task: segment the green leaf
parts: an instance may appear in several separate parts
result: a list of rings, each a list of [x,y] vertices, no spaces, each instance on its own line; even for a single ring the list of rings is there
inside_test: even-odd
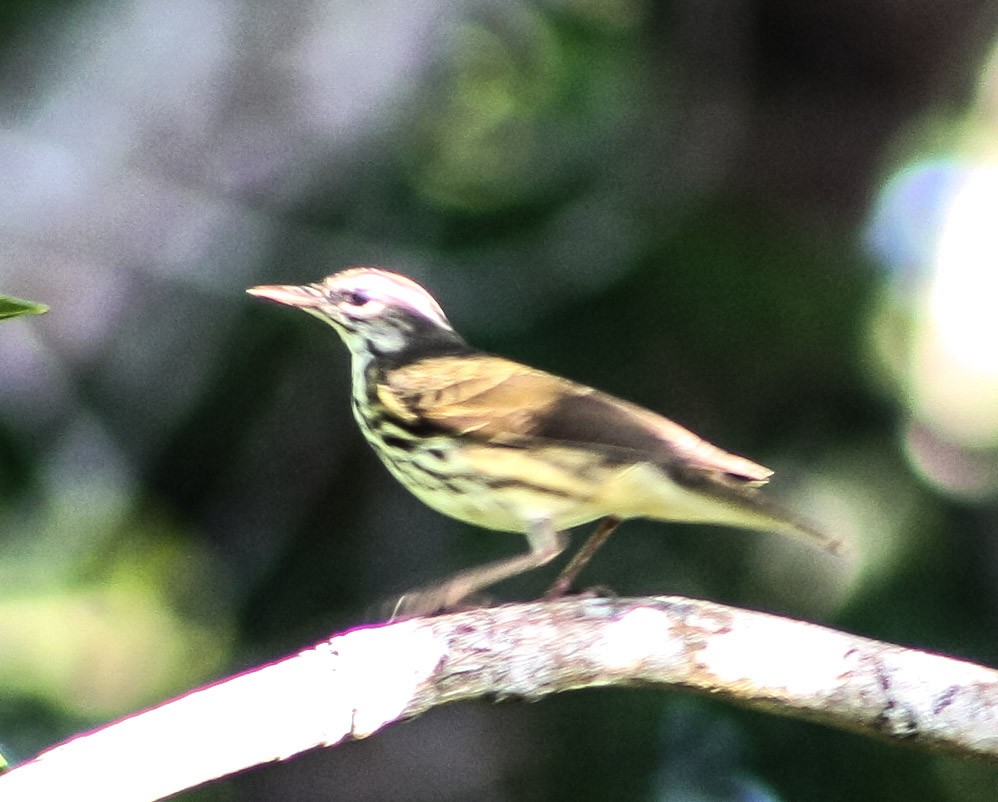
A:
[[[0,320],[27,314],[41,314],[47,312],[49,307],[46,305],[24,300],[8,296],[0,295]]]

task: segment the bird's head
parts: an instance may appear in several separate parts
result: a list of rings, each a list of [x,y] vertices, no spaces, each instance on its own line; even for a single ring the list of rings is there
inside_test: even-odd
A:
[[[301,309],[333,326],[356,358],[365,358],[396,355],[423,346],[462,342],[433,297],[421,286],[405,276],[374,267],[355,267],[334,274],[319,282],[303,285],[266,285],[249,288],[249,294]]]

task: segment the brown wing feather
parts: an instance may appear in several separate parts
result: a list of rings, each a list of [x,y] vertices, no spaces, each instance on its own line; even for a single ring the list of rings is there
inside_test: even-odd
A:
[[[610,459],[645,460],[661,464],[675,474],[695,473],[714,482],[740,487],[763,484],[772,473],[769,469],[713,446],[677,424],[650,411],[595,390],[500,357],[474,356],[428,358],[390,371],[377,391],[395,397],[402,405],[443,430],[480,441],[516,445],[555,443],[603,451]]]

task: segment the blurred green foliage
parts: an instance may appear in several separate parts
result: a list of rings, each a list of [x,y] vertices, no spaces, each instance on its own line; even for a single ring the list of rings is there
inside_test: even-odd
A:
[[[23,315],[34,314],[42,314],[48,311],[48,307],[44,305],[33,302],[2,295],[0,295],[0,320],[7,319]]]

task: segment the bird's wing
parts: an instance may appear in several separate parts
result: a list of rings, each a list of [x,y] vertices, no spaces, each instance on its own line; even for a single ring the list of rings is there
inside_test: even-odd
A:
[[[376,389],[381,402],[398,413],[407,411],[410,415],[445,432],[481,442],[526,447],[545,443],[595,450],[613,461],[648,460],[695,481],[741,487],[764,484],[772,473],[769,469],[717,448],[672,421],[640,407],[595,390],[500,357],[484,355],[466,356],[428,358],[388,371]]]

